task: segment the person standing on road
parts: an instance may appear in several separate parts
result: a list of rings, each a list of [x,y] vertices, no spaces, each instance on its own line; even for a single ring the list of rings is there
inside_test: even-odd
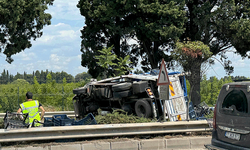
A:
[[[17,113],[21,113],[22,112],[23,114],[28,113],[29,121],[30,126],[36,118],[37,121],[41,121],[43,119],[45,112],[45,111],[42,105],[37,101],[39,100],[32,100],[33,94],[31,92],[27,92],[26,95],[26,99],[27,101],[21,104],[20,105],[19,109],[18,109]],[[41,116],[40,118],[39,111],[39,107],[42,110],[41,115]],[[40,126],[40,124],[39,123],[35,123],[34,126]]]

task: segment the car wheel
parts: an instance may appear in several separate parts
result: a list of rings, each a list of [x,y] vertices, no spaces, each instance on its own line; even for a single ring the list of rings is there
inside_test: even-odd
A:
[[[149,101],[143,100],[138,100],[135,104],[135,111],[137,116],[142,117],[148,118],[152,116],[152,109],[149,103],[147,102]]]
[[[127,83],[123,83],[117,84],[112,86],[112,90],[115,92],[124,91],[128,90],[132,87],[132,83],[126,82]]]
[[[73,93],[76,94],[83,94],[87,93],[87,89],[83,87],[79,88],[73,89]]]
[[[113,93],[113,97],[115,98],[119,98],[128,97],[132,95],[132,91],[130,90],[126,90],[128,91],[114,92]]]

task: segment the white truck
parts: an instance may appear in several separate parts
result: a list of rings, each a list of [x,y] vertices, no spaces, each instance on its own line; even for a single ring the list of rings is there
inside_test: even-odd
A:
[[[187,91],[185,77],[183,74],[176,72],[168,74],[170,82],[169,89],[169,100],[164,101],[159,99],[159,95],[160,89],[157,85],[159,70],[153,70],[147,74],[137,74],[123,75],[102,80],[98,81],[94,79],[83,87],[78,88],[73,90],[74,95],[73,100],[76,117],[79,119],[83,118],[86,114],[91,113],[96,115],[99,108],[103,111],[111,111],[115,109],[121,109],[125,111],[129,114],[134,114],[140,117],[152,118],[154,117],[158,119],[163,116],[167,116],[170,121],[175,121],[181,118],[186,120],[187,106]],[[167,114],[163,115],[163,108],[164,103],[167,106],[165,111]]]

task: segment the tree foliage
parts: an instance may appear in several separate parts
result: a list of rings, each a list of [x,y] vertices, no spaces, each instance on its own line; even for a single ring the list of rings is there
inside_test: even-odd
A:
[[[19,107],[18,103],[19,104],[26,101],[25,97],[25,93],[29,91],[33,93],[33,99],[38,100],[45,107],[46,111],[50,111],[69,110],[74,110],[73,106],[72,99],[74,95],[73,93],[73,89],[83,86],[81,83],[68,83],[66,82],[66,78],[64,78],[65,83],[55,83],[52,79],[51,81],[51,76],[52,75],[48,74],[46,83],[39,84],[35,76],[34,79],[34,84],[30,84],[26,81],[23,79],[19,79],[14,82],[11,84],[0,84],[0,112],[12,111],[15,112]]]
[[[110,75],[108,73],[111,68],[112,70],[112,66],[116,66],[116,62],[115,64],[114,61],[115,59],[116,61],[117,57],[116,55],[112,53],[112,50],[113,46],[112,46],[108,48],[103,48],[102,50],[98,50],[98,53],[99,51],[100,55],[95,56],[97,60],[97,64],[104,70],[101,72],[101,76],[104,78],[106,78]]]
[[[38,38],[42,36],[42,30],[45,25],[51,25],[50,18],[51,20],[51,15],[45,12],[48,8],[48,5],[52,5],[54,0],[31,0],[33,1],[27,0],[1,0],[0,3],[0,52],[3,52],[6,56],[6,61],[10,63],[14,60],[11,57],[11,56],[24,50],[31,47],[32,45],[30,40]]]
[[[128,65],[132,63],[129,59],[130,57],[128,54],[124,59],[121,57],[116,59],[118,60],[117,68],[115,68],[116,72],[117,70],[116,75],[120,76],[118,75],[123,75],[127,74],[132,70],[134,69],[132,67],[131,69]]]
[[[79,82],[83,81],[87,79],[90,79],[91,77],[91,75],[85,72],[81,73],[80,73],[75,76],[75,82]]]
[[[16,80],[10,84],[14,84],[18,86],[21,85],[26,85],[30,83],[23,79],[18,79]]]
[[[99,55],[98,50],[114,45],[114,54],[116,54],[118,58],[125,58],[128,54],[130,57],[131,67],[137,66],[141,62],[144,71],[157,67],[162,58],[169,61],[169,58],[165,53],[184,31],[183,25],[185,20],[184,1],[182,0],[173,0],[169,1],[161,0],[154,0],[150,1],[142,0],[119,0],[115,1],[111,0],[80,0],[77,6],[80,9],[81,15],[85,17],[85,22],[86,26],[83,27],[82,34],[82,66],[87,67],[90,73],[94,78],[98,76],[97,72],[101,72],[101,68],[97,67],[95,56]]]
[[[118,110],[114,110],[112,113],[108,113],[108,114],[104,116],[100,115],[98,115],[95,117],[97,124],[113,124],[130,123],[139,123],[152,122],[156,122],[156,119],[145,118],[132,115],[133,114],[128,115],[125,111],[121,109],[116,109]],[[101,109],[98,109],[98,111],[101,111]]]
[[[101,50],[99,50],[100,53],[101,54],[96,56],[97,60],[98,60],[97,63],[103,70],[99,75],[100,76],[103,78],[106,78],[110,76],[117,76],[127,74],[133,69],[128,66],[131,62],[129,59],[130,57],[128,54],[124,59],[121,57],[119,58],[118,59],[116,54],[112,53],[112,50],[113,46],[112,46],[108,48],[104,48]],[[118,63],[115,63],[116,62]],[[113,71],[114,70],[116,71]]]
[[[202,42],[200,41],[186,41],[184,42],[178,42],[176,43],[176,47],[172,52],[171,50],[171,54],[174,59],[178,63],[182,66],[183,66],[185,72],[190,72],[190,70],[192,67],[194,63],[201,63],[210,58],[212,54],[210,51],[209,47]]]
[[[191,90],[190,95],[192,102],[197,106],[200,102],[200,81],[195,79],[197,79],[197,77],[201,76],[200,73],[201,66],[200,65],[211,57],[212,53],[207,45],[200,41],[187,41],[185,42],[178,42],[176,43],[176,47],[171,53],[171,54],[175,61],[183,67],[184,71],[184,72],[188,73],[186,77],[187,77],[191,86]]]
[[[198,0],[189,0],[185,1],[179,0],[166,1],[162,0],[154,0],[150,1],[142,0],[119,0],[115,1],[107,0],[80,0],[77,6],[80,9],[81,15],[85,17],[85,25],[82,31],[82,66],[89,68],[89,73],[95,78],[98,74],[96,73],[101,71],[101,67],[96,67],[96,60],[92,57],[99,55],[97,50],[107,46],[114,45],[114,53],[119,57],[124,57],[130,54],[131,67],[137,66],[140,58],[143,70],[145,71],[159,67],[159,61],[163,58],[168,62],[174,59],[166,55],[169,49],[174,49],[173,45],[179,38],[181,42],[186,41],[201,41],[210,48],[211,56],[220,55],[222,63],[224,68],[229,74],[233,72],[233,66],[231,66],[231,61],[227,59],[226,52],[235,48],[235,52],[240,54],[241,56],[246,57],[249,50],[250,40],[250,32],[249,28],[250,22],[249,18],[250,12],[250,1],[226,0],[221,1],[217,0],[202,1]],[[201,80],[201,64],[205,62],[213,63],[215,60],[208,58],[197,58],[198,62],[191,67],[195,69],[191,73],[193,79],[189,81],[194,90],[193,96],[195,103],[200,103],[200,98],[199,94],[200,90],[199,84]],[[135,44],[131,44],[131,39],[135,40]],[[187,65],[183,70],[189,70]]]
[[[227,59],[226,52],[235,49],[235,53],[237,53],[244,57],[247,57],[247,52],[249,51],[250,37],[250,32],[249,28],[250,22],[249,18],[250,12],[250,1],[226,0],[221,1],[217,0],[202,1],[198,0],[187,0],[185,6],[187,13],[188,18],[185,25],[185,31],[181,37],[180,36],[180,41],[202,41],[205,45],[209,46],[210,52],[212,52],[212,56],[220,55],[220,60],[224,68],[228,74],[233,73],[233,66],[231,66],[232,61]],[[200,102],[200,98],[199,93],[200,90],[199,85],[202,77],[200,73],[201,71],[201,63],[208,62],[213,64],[215,60],[208,58],[206,59],[201,59],[190,68],[197,68],[191,72],[195,78],[189,80],[191,87],[194,87],[194,93],[192,93],[193,100],[196,104]],[[186,68],[191,66],[184,66],[184,70],[190,70]]]
[[[212,55],[220,54],[224,60],[227,58],[223,54],[230,48],[235,48],[237,52],[243,56],[247,56],[246,53],[249,49],[248,45],[250,41],[249,37],[250,33],[249,26],[250,22],[249,20],[250,10],[249,6],[250,4],[249,0],[243,1],[234,0],[224,1],[219,1],[215,0],[211,1],[200,1],[197,0],[193,1],[187,1],[188,18],[189,18],[186,24],[186,30],[183,36],[183,40],[187,37],[193,41],[198,40],[202,41],[202,42],[210,47],[210,51],[214,54]],[[227,67],[228,63],[224,66]]]
[[[36,77],[36,79],[39,84],[48,82],[47,81],[47,75],[50,74],[51,78],[52,81],[58,83],[63,83],[63,78],[67,78],[66,79],[68,83],[72,82],[80,82],[78,81],[79,80],[75,81],[75,79],[72,75],[65,72],[64,71],[60,72],[54,72],[50,71],[50,73],[48,70],[44,71],[43,70],[39,71],[38,70],[32,73],[33,74],[27,74],[24,70],[24,73],[22,74],[18,73],[14,76],[8,73],[8,69],[7,71],[4,69],[0,76],[0,84],[4,84],[11,83],[16,80],[19,79],[23,79],[32,84],[34,83],[34,77]],[[86,79],[86,77],[90,77],[90,75],[86,73],[84,79]],[[77,79],[79,76],[78,74],[78,76]]]
[[[201,97],[201,101],[207,102],[205,103],[211,106],[214,106],[216,104],[219,93],[222,87],[225,83],[229,83],[234,81],[231,79],[235,78],[230,76],[229,77],[225,77],[220,79],[218,79],[215,77],[210,77],[210,79],[207,79],[206,74],[202,79],[200,85],[201,83],[201,92],[200,90]]]

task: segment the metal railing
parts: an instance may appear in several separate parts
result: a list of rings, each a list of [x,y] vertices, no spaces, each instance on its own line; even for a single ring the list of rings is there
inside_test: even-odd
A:
[[[173,133],[190,132],[194,132],[211,131],[212,129],[209,125],[207,121],[187,121],[167,122],[145,123],[121,124],[115,124],[93,125],[88,125],[70,126],[48,127],[43,127],[23,129],[13,129],[15,130],[1,129],[0,132],[0,142],[9,142],[26,141],[47,140],[60,139],[83,138],[103,137],[112,136],[136,135],[155,134]]]

